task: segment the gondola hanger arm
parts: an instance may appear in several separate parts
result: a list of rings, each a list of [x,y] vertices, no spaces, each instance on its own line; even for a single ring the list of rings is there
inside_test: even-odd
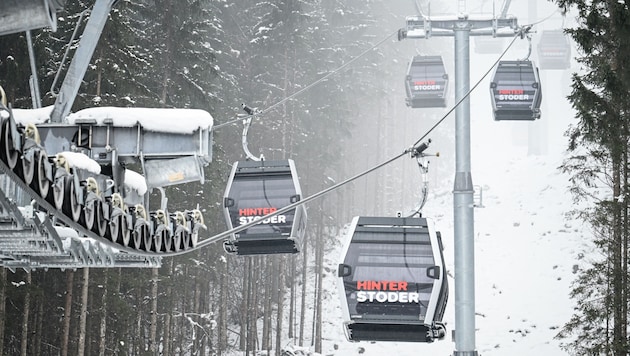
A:
[[[518,33],[521,38],[521,39],[526,38],[527,38],[528,42],[528,50],[527,54],[525,58],[521,59],[522,61],[529,60],[529,58],[532,52],[532,42],[531,33],[530,31],[532,27],[531,25],[529,25],[521,27]]]
[[[418,145],[408,149],[410,156],[416,159],[421,175],[422,179],[421,194],[420,199],[415,209],[408,217],[412,217],[416,215],[422,216],[422,209],[426,203],[428,196],[428,178],[429,162],[425,158],[428,156],[434,156],[439,157],[439,151],[434,154],[429,154],[425,153],[431,142],[430,138],[425,142],[423,142]]]
[[[247,117],[243,121],[244,125],[242,135],[242,146],[248,160],[257,161],[265,160],[263,156],[257,157],[252,154],[248,147],[248,143],[247,139],[248,131],[251,125],[252,120],[254,115],[257,114],[257,110],[250,107],[243,103],[241,106],[243,110],[247,113]]]

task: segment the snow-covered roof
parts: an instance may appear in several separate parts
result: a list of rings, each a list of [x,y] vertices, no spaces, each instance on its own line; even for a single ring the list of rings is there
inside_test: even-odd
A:
[[[112,120],[112,124],[117,127],[132,127],[139,123],[146,130],[158,132],[166,132],[187,134],[192,133],[199,128],[208,129],[213,126],[213,118],[209,113],[203,110],[197,109],[155,108],[131,108],[109,107],[95,107],[81,110],[75,113],[70,114],[67,118],[68,123],[74,124],[78,120],[93,119],[98,124],[103,124],[106,119]]]
[[[17,124],[20,124],[24,126],[29,123],[38,124],[44,123],[49,120],[54,107],[53,105],[41,108],[35,109],[12,109],[12,113]]]

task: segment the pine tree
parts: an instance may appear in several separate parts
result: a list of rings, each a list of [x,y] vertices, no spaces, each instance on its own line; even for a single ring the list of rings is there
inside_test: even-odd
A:
[[[562,330],[560,337],[576,336],[575,340],[567,345],[567,349],[571,349],[580,354],[594,351],[615,355],[626,355],[629,351],[627,330],[628,276],[628,178],[627,174],[629,129],[627,96],[630,92],[628,81],[630,73],[625,67],[629,60],[630,40],[630,27],[627,22],[630,11],[625,3],[614,1],[588,1],[558,0],[558,5],[565,10],[574,7],[579,11],[580,24],[577,28],[568,30],[584,54],[579,60],[587,69],[586,74],[573,74],[573,90],[569,98],[577,112],[579,123],[569,130],[570,150],[574,155],[563,167],[574,174],[574,182],[582,185],[574,190],[584,199],[592,196],[593,187],[606,188],[607,194],[590,201],[593,208],[585,219],[597,230],[596,242],[606,257],[605,261],[596,261],[593,268],[585,270],[574,286],[573,295],[577,299],[579,313]],[[601,328],[605,326],[598,340],[594,340],[584,334]],[[596,285],[602,290],[601,300],[591,300]],[[605,163],[596,167],[593,162]]]

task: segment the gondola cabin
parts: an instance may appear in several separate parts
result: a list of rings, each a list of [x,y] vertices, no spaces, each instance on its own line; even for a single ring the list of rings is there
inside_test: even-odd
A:
[[[448,77],[441,56],[414,56],[410,62],[408,68],[405,83],[407,97],[406,102],[407,106],[415,108],[446,107],[446,97],[448,82]]]
[[[562,70],[570,68],[571,60],[571,47],[568,36],[561,30],[544,30],[541,35],[537,47],[539,63],[541,70]]]
[[[510,60],[508,61],[500,61],[497,66],[490,84],[490,91],[493,108],[494,119],[498,121],[507,120],[534,120],[540,118],[541,113],[540,109],[542,98],[541,86],[538,69],[530,60]]]
[[[448,294],[448,287],[440,234],[435,231],[432,221],[424,218],[362,217],[355,217],[348,230],[349,237],[342,254],[342,260],[338,268],[338,285],[344,319],[343,327],[348,341],[383,341],[428,342],[445,337],[445,328],[441,321],[446,305]]]
[[[238,161],[233,166],[224,197],[224,211],[228,228],[231,229],[263,217],[300,200],[302,195],[294,163],[291,159],[278,161]],[[226,252],[242,255],[293,253],[299,252],[301,242],[305,232],[307,213],[303,205],[299,205],[294,209],[282,214],[260,220],[261,222],[235,234],[223,243]]]

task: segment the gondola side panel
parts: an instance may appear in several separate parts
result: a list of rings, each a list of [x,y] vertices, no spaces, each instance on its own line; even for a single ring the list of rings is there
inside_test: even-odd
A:
[[[538,72],[538,68],[530,61],[501,61],[498,65],[494,73],[490,88],[491,98],[493,107],[494,119],[498,121],[505,120],[534,120],[540,118],[541,114],[540,107],[542,99],[541,85]]]
[[[259,224],[254,225],[234,235],[231,242],[236,248],[237,254],[298,253],[306,226],[306,212],[304,207],[300,205],[296,209],[268,218],[263,217],[289,205],[298,202],[301,198],[301,192],[293,161],[283,161],[255,162],[245,161],[236,162],[233,167],[224,198],[224,211],[229,229],[259,220]]]
[[[415,108],[447,107],[447,100],[448,76],[441,56],[414,56],[409,63],[405,80],[405,87],[407,96],[406,105]]]
[[[349,240],[344,248],[343,257],[338,270],[340,298],[345,321],[344,329],[349,340],[354,341],[366,340],[381,341],[406,341],[427,342],[432,341],[431,330],[434,322],[441,322],[441,313],[436,321],[436,310],[442,310],[446,299],[442,294],[446,291],[444,273],[443,258],[432,224],[421,218],[356,217],[353,221],[348,232]]]

